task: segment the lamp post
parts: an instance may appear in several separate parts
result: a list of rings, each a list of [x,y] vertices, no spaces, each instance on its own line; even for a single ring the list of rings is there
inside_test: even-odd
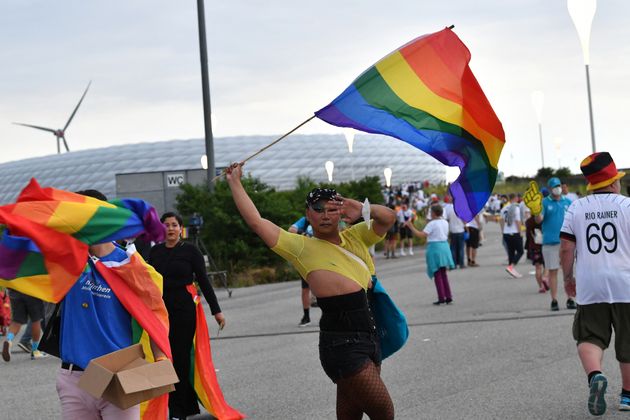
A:
[[[351,128],[346,128],[343,133],[347,143],[349,152],[352,156],[353,150],[353,146],[355,135],[355,131]],[[354,182],[355,177],[353,163],[353,159],[351,155],[350,157],[351,174],[351,178]]]
[[[325,162],[325,169],[327,173],[329,182],[332,182],[333,178],[334,163],[330,160]]]
[[[391,185],[392,169],[388,167],[384,169],[384,175],[386,183],[386,185],[388,188],[392,186]]]
[[[197,0],[198,25],[202,84],[202,92],[204,115],[205,141],[205,145],[207,160],[207,185],[210,192],[213,192],[214,188],[212,181],[215,175],[215,165],[211,113],[210,90],[209,84],[208,69],[207,46],[205,27],[205,19],[204,0]]]
[[[590,60],[589,49],[590,35],[592,23],[596,10],[597,0],[567,0],[567,4],[568,10],[578,33],[581,43],[586,72],[586,76],[588,100],[591,134],[592,152],[595,153],[596,149],[592,105],[590,83],[589,64]]]
[[[539,137],[541,157],[542,168],[546,167],[545,166],[544,157],[543,143],[542,130],[542,113],[544,102],[544,93],[541,91],[533,91],[531,97],[533,106],[535,110],[537,116]]]

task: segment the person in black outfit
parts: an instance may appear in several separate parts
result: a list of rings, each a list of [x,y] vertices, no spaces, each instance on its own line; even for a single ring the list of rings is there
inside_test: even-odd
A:
[[[200,251],[195,245],[182,241],[180,237],[183,223],[181,216],[171,212],[167,212],[160,218],[167,230],[166,242],[152,247],[148,261],[164,278],[163,300],[168,311],[170,324],[169,339],[171,347],[174,367],[180,380],[175,386],[175,390],[169,394],[169,414],[171,419],[184,419],[189,415],[200,413],[195,391],[189,378],[191,365],[191,356],[192,344],[196,328],[196,319],[195,304],[186,287],[193,282],[193,274],[220,328],[224,328],[225,320],[211,284],[207,276],[204,258]]]

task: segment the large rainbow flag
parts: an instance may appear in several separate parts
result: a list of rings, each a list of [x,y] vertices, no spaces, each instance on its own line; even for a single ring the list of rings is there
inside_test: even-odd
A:
[[[468,65],[471,57],[470,52],[449,27],[438,32],[419,37],[386,56],[364,72],[340,95],[328,105],[315,113],[317,117],[333,125],[354,128],[362,131],[392,136],[424,151],[446,165],[459,167],[461,174],[450,186],[456,212],[464,221],[469,221],[483,208],[495,184],[500,154],[505,141],[505,135],[501,124]]]
[[[41,188],[33,178],[22,192],[15,203],[0,207],[0,223],[8,227],[10,234],[5,231],[0,244],[0,286],[8,287],[50,302],[57,302],[63,298],[85,268],[89,245],[142,236],[147,240],[162,241],[166,232],[154,208],[142,200],[130,199],[105,201],[53,188]]]

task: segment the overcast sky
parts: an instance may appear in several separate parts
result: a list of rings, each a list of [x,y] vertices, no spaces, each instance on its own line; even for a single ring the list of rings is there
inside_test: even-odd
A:
[[[215,136],[283,134],[334,99],[356,76],[383,56],[417,36],[454,24],[454,30],[472,52],[471,67],[503,124],[507,140],[498,168],[508,174],[533,174],[541,165],[537,120],[530,98],[535,89],[544,91],[543,129],[545,166],[567,166],[579,173],[579,161],[591,151],[585,72],[579,39],[567,11],[566,0],[454,0],[432,1],[320,0],[315,2],[266,0],[206,1],[206,20]],[[204,137],[196,8],[196,1],[136,0],[82,1],[4,0],[0,2],[0,162],[56,153],[54,135],[10,124],[15,121],[62,128],[90,79],[93,84],[66,135],[72,151],[125,143]],[[610,151],[619,166],[630,167],[628,112],[630,108],[630,1],[624,0],[600,0],[592,28],[590,65],[597,149]],[[301,129],[299,133],[341,133],[340,129],[315,120]]]

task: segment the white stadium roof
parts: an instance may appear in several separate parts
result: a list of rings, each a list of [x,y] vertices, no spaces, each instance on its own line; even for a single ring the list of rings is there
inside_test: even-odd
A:
[[[354,142],[353,153],[349,153],[344,135],[291,135],[245,164],[245,172],[280,190],[293,188],[299,176],[309,177],[316,182],[325,182],[328,178],[323,164],[329,160],[334,162],[333,182],[342,182],[367,176],[379,176],[384,185],[383,168],[390,167],[393,173],[392,184],[427,180],[433,183],[445,182],[446,169],[442,164],[423,152],[399,140],[377,135],[357,135]],[[84,189],[98,189],[111,198],[116,196],[116,174],[201,169],[201,156],[205,154],[204,139],[191,139],[131,144],[86,150],[34,158],[0,164],[0,204],[6,204],[15,200],[20,190],[34,177],[43,185],[73,191]],[[219,168],[243,159],[276,139],[272,135],[214,138],[215,166]]]

